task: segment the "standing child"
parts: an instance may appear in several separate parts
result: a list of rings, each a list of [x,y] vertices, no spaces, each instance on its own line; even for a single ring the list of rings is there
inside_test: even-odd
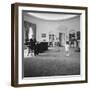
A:
[[[69,41],[66,41],[65,47],[66,55],[67,56],[69,56]]]

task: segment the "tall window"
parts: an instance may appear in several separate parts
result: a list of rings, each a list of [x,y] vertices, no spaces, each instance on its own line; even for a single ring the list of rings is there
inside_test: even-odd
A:
[[[78,31],[77,34],[77,40],[80,40],[80,31]]]
[[[49,34],[49,41],[54,41],[54,34]]]

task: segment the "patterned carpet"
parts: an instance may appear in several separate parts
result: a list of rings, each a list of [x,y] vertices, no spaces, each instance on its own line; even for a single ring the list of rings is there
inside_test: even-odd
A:
[[[80,54],[79,52],[75,52],[75,49],[74,48],[70,48],[70,52],[69,50],[70,55],[68,56],[67,57],[64,49],[64,47],[51,47],[53,48],[49,48],[49,50],[43,53],[40,53],[39,55],[32,57],[25,57],[24,60],[24,77],[33,77],[48,76],[53,76],[68,75],[79,75],[80,73]]]

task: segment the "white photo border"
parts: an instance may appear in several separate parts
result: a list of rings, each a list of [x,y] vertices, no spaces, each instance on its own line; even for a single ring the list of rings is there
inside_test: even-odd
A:
[[[85,50],[86,46],[85,41],[86,40],[85,31],[86,26],[85,25],[85,18],[86,20],[85,16],[85,12],[86,14],[85,10],[70,9],[58,8],[51,8],[37,7],[39,8],[32,6],[34,7],[20,6],[18,8],[18,84],[29,84],[44,83],[57,82],[61,82],[76,81],[84,81],[85,79],[85,72],[86,74],[85,67],[86,67],[85,60],[85,56],[86,58],[85,54]],[[56,12],[60,12],[71,13],[81,13],[80,18],[80,23],[81,39],[80,45],[81,49],[80,60],[81,75],[75,75],[71,76],[73,75],[67,76],[59,76],[45,77],[41,78],[43,77],[37,78],[39,77],[29,78],[22,78],[22,10],[28,10],[33,11],[31,10],[40,11],[47,11],[54,12],[52,11]]]

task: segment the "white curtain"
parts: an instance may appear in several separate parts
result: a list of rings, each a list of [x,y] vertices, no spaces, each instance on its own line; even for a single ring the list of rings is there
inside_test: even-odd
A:
[[[28,34],[29,38],[30,39],[31,39],[33,35],[33,31],[31,26],[29,29],[29,36]]]

